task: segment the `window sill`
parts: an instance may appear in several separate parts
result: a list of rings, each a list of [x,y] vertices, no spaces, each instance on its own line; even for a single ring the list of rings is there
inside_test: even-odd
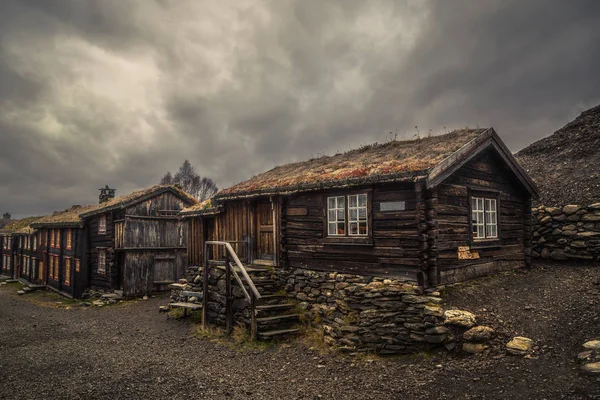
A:
[[[338,237],[332,236],[334,237],[326,237],[323,242],[326,245],[343,245],[364,246],[373,246],[373,241],[372,237],[352,237],[342,236]]]
[[[471,249],[483,249],[498,248],[502,247],[502,244],[500,240],[496,238],[492,239],[473,239],[471,243]]]

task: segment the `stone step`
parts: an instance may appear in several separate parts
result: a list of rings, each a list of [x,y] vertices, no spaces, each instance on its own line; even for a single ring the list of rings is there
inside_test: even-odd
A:
[[[299,332],[299,328],[288,328],[290,329],[273,330],[271,331],[259,332],[258,335],[260,338],[266,340],[271,339],[277,336],[287,335],[292,334]]]
[[[291,309],[295,306],[293,304],[289,304],[286,303],[282,304],[276,304],[262,305],[256,306],[256,310],[259,311],[265,311],[282,310]]]
[[[203,295],[202,292],[184,291],[183,290],[180,294],[180,296],[185,297],[195,297],[198,299],[202,299]]]
[[[282,321],[291,321],[299,319],[300,314],[286,314],[284,315],[280,315],[265,317],[256,318],[256,323],[261,324],[274,323]]]
[[[202,305],[201,304],[182,302],[178,302],[176,303],[171,303],[168,305],[172,308],[183,308],[193,310],[197,310],[202,309]]]
[[[169,286],[167,287],[172,290],[185,290],[187,285],[185,284],[175,283],[167,285]]]

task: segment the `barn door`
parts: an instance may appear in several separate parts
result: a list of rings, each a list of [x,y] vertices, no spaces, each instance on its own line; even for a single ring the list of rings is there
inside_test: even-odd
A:
[[[175,271],[176,273],[175,256],[155,256],[154,260],[153,281],[153,285],[163,285],[175,282]]]
[[[257,247],[256,258],[264,260],[274,260],[274,236],[273,213],[272,203],[270,201],[266,202],[261,202],[257,203],[256,212],[256,239]]]

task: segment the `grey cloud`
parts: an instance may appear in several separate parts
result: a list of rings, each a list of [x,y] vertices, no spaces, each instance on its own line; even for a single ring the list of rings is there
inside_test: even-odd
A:
[[[222,188],[279,164],[341,151],[367,143],[386,140],[390,131],[402,138],[413,137],[417,125],[422,134],[469,125],[494,126],[514,151],[554,131],[583,109],[600,102],[600,44],[600,4],[595,1],[406,1],[253,1],[220,2],[185,0],[78,1],[74,0],[20,0],[0,3],[0,210],[21,214],[38,214],[96,200],[97,188],[107,183],[118,188],[120,194],[156,183],[165,171],[174,170],[187,157],[201,174],[214,178]]]

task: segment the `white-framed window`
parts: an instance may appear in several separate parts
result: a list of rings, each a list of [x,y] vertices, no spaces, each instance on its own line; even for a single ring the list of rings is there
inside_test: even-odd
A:
[[[360,237],[369,235],[368,220],[368,196],[365,192],[360,194],[352,194],[345,196],[335,196],[327,198],[327,236],[345,236]]]
[[[37,235],[34,235],[32,241],[33,239],[33,249],[34,251],[37,250]]]
[[[367,205],[367,194],[348,195],[348,210],[349,230],[348,234],[351,236],[363,236],[368,235]]]
[[[477,197],[471,197],[472,225],[472,229],[473,239],[494,239],[498,237],[497,205],[497,200],[493,198]]]
[[[98,234],[106,234],[107,224],[107,222],[106,215],[101,215],[99,219],[98,228]]]
[[[338,196],[334,197],[328,197],[328,236],[343,236],[346,234],[345,221],[345,196]]]
[[[106,273],[106,249],[102,248],[98,248],[98,274],[105,275]]]

